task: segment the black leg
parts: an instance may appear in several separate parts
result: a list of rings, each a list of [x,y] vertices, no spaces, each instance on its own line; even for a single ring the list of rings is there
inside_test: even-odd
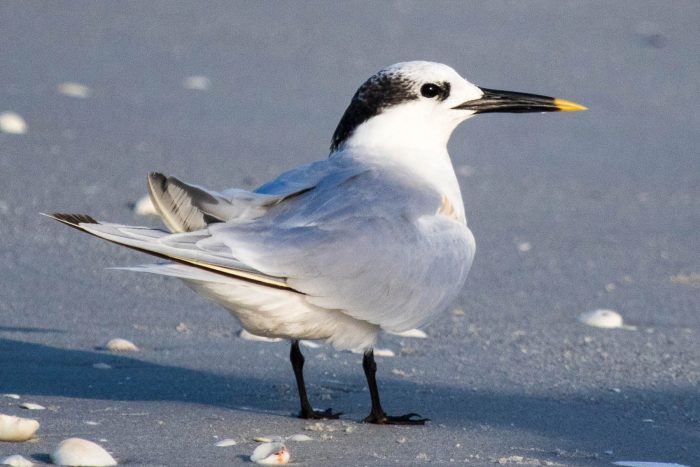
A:
[[[298,340],[293,340],[291,345],[290,354],[290,359],[296,379],[298,389],[301,408],[299,417],[303,419],[337,419],[343,413],[333,413],[331,409],[324,411],[315,411],[310,404],[307,396],[303,374],[303,367],[305,360],[300,350]]]
[[[371,412],[364,420],[365,423],[401,425],[422,425],[430,419],[421,418],[417,413],[411,413],[400,416],[390,416],[385,413],[381,406],[378,389],[375,376],[377,367],[374,358],[373,350],[369,350],[364,354],[363,361],[363,367],[368,383],[371,399]]]

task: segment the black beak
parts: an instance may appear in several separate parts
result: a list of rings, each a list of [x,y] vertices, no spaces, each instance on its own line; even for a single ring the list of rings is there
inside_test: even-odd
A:
[[[453,108],[454,109],[472,110],[476,113],[503,112],[515,113],[538,112],[565,111],[575,111],[586,110],[586,107],[576,103],[562,99],[533,94],[488,89],[484,88],[480,88],[484,93],[481,98],[465,102]]]

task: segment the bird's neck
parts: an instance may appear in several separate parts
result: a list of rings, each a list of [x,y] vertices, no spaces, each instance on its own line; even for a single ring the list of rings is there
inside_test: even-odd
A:
[[[463,203],[459,186],[446,146],[452,129],[445,131],[444,126],[432,125],[424,120],[411,122],[404,118],[383,118],[392,116],[383,114],[369,120],[356,128],[353,133],[332,156],[349,157],[367,163],[388,166],[397,166],[414,173],[416,177],[429,183],[441,194],[446,196],[464,218]]]

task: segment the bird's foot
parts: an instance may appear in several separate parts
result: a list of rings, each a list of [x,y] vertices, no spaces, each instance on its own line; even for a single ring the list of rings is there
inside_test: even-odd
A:
[[[363,420],[364,423],[370,423],[384,425],[423,425],[431,419],[425,418],[421,418],[417,413],[411,413],[399,416],[389,416],[382,412],[380,413],[372,413]]]
[[[313,409],[303,410],[299,413],[299,418],[304,419],[318,419],[316,420],[325,419],[337,419],[344,413],[340,412],[335,413],[329,408],[324,411],[314,410]]]

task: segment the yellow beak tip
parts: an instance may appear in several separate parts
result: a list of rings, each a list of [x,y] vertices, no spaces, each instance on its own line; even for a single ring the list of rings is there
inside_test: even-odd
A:
[[[581,111],[589,109],[584,106],[571,101],[566,100],[557,98],[555,98],[554,103],[559,111]]]

